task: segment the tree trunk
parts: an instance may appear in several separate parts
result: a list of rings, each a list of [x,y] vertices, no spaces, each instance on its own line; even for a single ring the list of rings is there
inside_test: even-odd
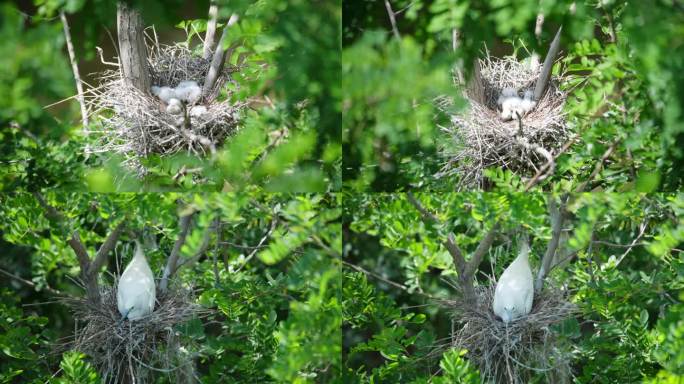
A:
[[[149,93],[150,87],[150,79],[147,64],[147,52],[144,40],[143,28],[144,29],[142,18],[137,10],[131,8],[123,2],[119,2],[117,16],[118,37],[120,56],[120,66],[125,84],[132,86],[145,93]]]

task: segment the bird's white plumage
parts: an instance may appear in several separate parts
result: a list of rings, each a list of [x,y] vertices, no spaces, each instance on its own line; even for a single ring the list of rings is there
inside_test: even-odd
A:
[[[170,99],[167,107],[167,111],[168,113],[176,115],[181,114],[182,110],[181,101],[175,98],[171,98],[173,99]]]
[[[175,89],[176,94],[178,98],[191,104],[197,101],[201,95],[201,89],[198,84],[194,81],[181,81]]]
[[[533,278],[528,259],[529,255],[529,246],[526,240],[522,240],[520,248],[520,252],[517,258],[505,269],[496,286],[493,304],[494,313],[497,315],[506,323],[510,322],[529,313],[532,308],[534,294],[533,285]]]
[[[126,316],[130,320],[137,320],[153,312],[156,296],[154,277],[142,251],[140,244],[137,243],[134,258],[128,265],[120,277],[117,292],[117,303],[118,309],[122,316]]]

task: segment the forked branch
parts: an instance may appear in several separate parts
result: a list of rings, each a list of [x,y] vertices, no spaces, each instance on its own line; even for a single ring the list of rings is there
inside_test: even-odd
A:
[[[100,296],[98,280],[98,272],[105,263],[108,256],[114,248],[119,237],[125,226],[125,221],[121,221],[109,234],[106,239],[97,252],[94,259],[91,258],[79,235],[78,231],[73,231],[67,241],[69,245],[75,253],[80,267],[80,275],[86,289],[86,295],[91,302],[96,303],[100,301]],[[65,216],[54,207],[49,204],[39,192],[35,192],[33,195],[44,210],[44,215],[51,221],[63,225]]]
[[[453,233],[449,233],[444,245],[452,257],[455,265],[459,274],[459,284],[464,296],[466,300],[471,302],[475,300],[474,281],[474,276],[484,256],[489,250],[500,227],[498,220],[481,240],[476,249],[467,262],[462,251],[455,241],[455,237]],[[411,192],[407,192],[407,200],[419,211],[424,222],[442,224],[436,216],[423,207]]]

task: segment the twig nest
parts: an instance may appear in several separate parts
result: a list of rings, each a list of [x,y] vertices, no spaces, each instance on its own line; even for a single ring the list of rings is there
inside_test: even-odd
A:
[[[452,311],[453,332],[450,343],[442,348],[463,348],[468,350],[468,358],[478,366],[485,380],[510,383],[529,383],[533,376],[541,374],[547,377],[547,382],[559,382],[558,377],[567,377],[570,367],[570,357],[568,352],[564,349],[552,327],[571,317],[576,312],[576,307],[567,301],[565,292],[553,287],[547,287],[542,293],[535,296],[531,313],[506,324],[493,313],[492,306],[495,284],[476,289],[476,303],[468,303],[461,299],[446,301],[439,303]]]
[[[459,175],[457,190],[485,186],[484,170],[489,167],[497,166],[514,171],[524,177],[532,177],[552,159],[552,154],[565,143],[568,133],[562,109],[567,95],[557,87],[561,77],[552,77],[540,100],[533,100],[534,90],[541,69],[535,60],[519,61],[513,57],[492,58],[488,54],[485,59],[478,60],[479,70],[463,94],[470,106],[465,112],[450,115],[450,124],[442,129],[452,140],[440,150],[447,161],[436,177]],[[445,110],[454,102],[447,98],[440,98],[437,105]]]
[[[95,91],[89,103],[89,109],[98,113],[102,127],[97,144],[90,148],[88,152],[102,152],[111,151],[123,154],[129,163],[137,164],[140,157],[150,154],[166,155],[181,152],[199,156],[212,152],[223,143],[226,138],[237,130],[244,103],[232,103],[228,100],[218,100],[219,93],[230,79],[230,74],[238,69],[230,66],[219,75],[214,87],[203,95],[202,88],[210,66],[209,61],[194,54],[182,45],[162,46],[153,45],[149,47],[148,67],[152,86],[146,93],[125,84],[118,70],[101,73],[101,85]]]
[[[190,291],[174,287],[165,295],[157,296],[157,303],[152,313],[137,320],[121,320],[122,316],[117,309],[116,286],[101,288],[101,302],[95,305],[85,298],[69,298],[64,300],[74,314],[76,325],[73,345],[69,347],[87,354],[91,362],[101,376],[103,383],[133,382],[131,378],[137,383],[155,382],[154,378],[162,373],[171,379],[182,377],[185,365],[192,364],[187,355],[182,353],[178,331],[176,327],[192,319],[207,315],[209,311],[195,304]]]

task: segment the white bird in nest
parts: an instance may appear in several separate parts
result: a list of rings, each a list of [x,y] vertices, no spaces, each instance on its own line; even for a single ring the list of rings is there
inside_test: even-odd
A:
[[[536,103],[533,99],[533,92],[530,90],[525,90],[523,99],[518,96],[518,91],[513,88],[504,88],[501,93],[496,103],[501,107],[501,117],[504,121],[508,121],[512,119],[522,118],[536,106]]]
[[[117,307],[122,316],[122,319],[137,320],[142,318],[153,312],[156,299],[156,291],[154,277],[142,251],[140,243],[136,240],[136,248],[134,257],[125,269],[118,282],[117,295]]]
[[[496,285],[493,303],[493,311],[506,324],[530,313],[532,307],[534,295],[532,272],[529,265],[529,245],[526,238],[521,241],[519,254],[516,258],[504,271]]]
[[[194,81],[181,81],[175,89],[176,94],[179,99],[188,103],[191,104],[195,103],[200,98],[201,94],[201,89],[198,84]]]
[[[157,86],[152,86],[151,89],[152,94],[156,96],[160,99],[165,103],[169,103],[171,99],[177,98],[176,91],[174,88],[169,87],[165,86],[161,87]]]
[[[166,111],[171,114],[178,115],[182,113],[182,106],[180,100],[176,99],[177,98],[173,98],[171,99],[170,99]]]

